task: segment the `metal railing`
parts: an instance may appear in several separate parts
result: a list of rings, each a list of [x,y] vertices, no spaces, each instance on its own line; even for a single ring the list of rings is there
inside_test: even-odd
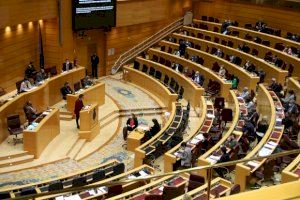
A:
[[[297,150],[293,150],[281,152],[266,156],[260,156],[232,161],[216,164],[211,165],[201,166],[191,168],[162,174],[158,175],[150,175],[146,177],[136,178],[132,179],[128,179],[120,181],[115,181],[106,183],[89,185],[80,187],[66,188],[66,189],[44,193],[32,194],[34,195],[19,196],[14,198],[12,198],[17,200],[22,199],[34,199],[38,197],[48,196],[53,195],[57,195],[55,196],[71,193],[78,193],[78,192],[86,190],[105,186],[122,185],[133,182],[150,180],[151,179],[161,178],[167,176],[172,176],[179,175],[183,173],[188,173],[193,172],[199,170],[207,170],[208,172],[208,176],[207,185],[208,183],[207,192],[207,196],[209,200],[210,195],[212,171],[214,168],[225,167],[235,165],[239,163],[244,163],[250,161],[266,158],[269,159],[274,158],[281,157],[294,154],[300,154],[300,149],[295,149]]]
[[[111,70],[111,74],[116,74],[121,67],[121,66],[135,57],[142,52],[149,48],[153,45],[158,42],[165,37],[179,28],[183,25],[184,18],[181,18],[173,22],[156,33],[148,38],[137,45],[133,47],[121,55],[114,64],[114,65]]]

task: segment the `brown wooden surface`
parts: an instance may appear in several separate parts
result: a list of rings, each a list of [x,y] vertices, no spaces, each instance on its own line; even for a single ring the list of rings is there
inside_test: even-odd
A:
[[[23,138],[24,150],[29,152],[29,154],[33,154],[36,159],[39,158],[43,151],[47,146],[60,132],[60,127],[59,110],[57,109],[53,109],[50,113],[42,119],[42,120],[34,130],[25,130],[23,133]]]

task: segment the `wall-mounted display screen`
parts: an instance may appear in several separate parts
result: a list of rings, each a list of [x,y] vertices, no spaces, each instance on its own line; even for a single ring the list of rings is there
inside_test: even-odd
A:
[[[114,27],[116,24],[116,0],[72,0],[73,4],[72,6],[73,12],[73,30],[95,29],[99,28],[110,27]]]

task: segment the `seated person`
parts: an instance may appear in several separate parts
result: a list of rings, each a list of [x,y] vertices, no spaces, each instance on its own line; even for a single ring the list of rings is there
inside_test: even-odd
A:
[[[224,144],[227,148],[233,149],[237,144],[238,146],[238,142],[234,134],[231,134],[227,139]]]
[[[249,91],[247,87],[244,87],[243,92],[242,90],[242,94],[241,92],[239,96],[243,98],[244,100],[250,97],[250,95]]]
[[[229,57],[229,62],[234,63],[235,65],[236,60],[236,56],[232,55],[230,56]]]
[[[90,76],[86,76],[82,81],[82,87],[84,88],[90,86],[94,85],[93,84],[93,81],[88,77]]]
[[[225,77],[226,71],[222,65],[219,70],[218,75],[223,78]]]
[[[157,120],[158,119],[153,118],[155,119],[152,119],[153,125],[154,126],[150,127],[150,132],[152,137],[156,135],[161,129],[160,125]]]
[[[235,76],[233,76],[231,81],[232,85],[232,89],[237,89],[238,87],[239,81],[237,77]]]
[[[254,107],[253,106],[252,110],[248,110],[248,116],[246,117],[254,126],[256,125],[259,118],[259,113],[258,113],[256,108]]]
[[[213,54],[216,55],[218,57],[222,58],[223,57],[223,53],[220,49],[216,49],[218,50]]]
[[[187,146],[186,142],[182,142],[181,145],[180,153],[179,156],[181,159],[181,168],[185,169],[186,168],[190,168],[192,165],[192,153],[191,148]]]
[[[260,142],[267,130],[269,126],[267,119],[267,116],[263,116],[261,121],[258,122],[256,130],[256,134],[258,141],[259,142]]]
[[[245,124],[242,128],[242,130],[243,134],[247,135],[249,140],[252,142],[254,141],[256,137],[255,134],[256,136],[255,132],[255,128],[253,124],[247,119],[245,119]]]
[[[278,94],[282,91],[282,87],[280,83],[277,82],[275,78],[272,78],[271,81],[271,85],[269,86],[269,90],[272,90],[273,91],[279,96]]]
[[[33,87],[28,78],[26,77],[25,77],[20,86],[19,92],[21,93],[24,92],[30,91]]]
[[[42,69],[38,72],[37,73],[35,79],[35,83],[40,83],[49,77],[48,76],[47,74],[46,74],[44,69]]]
[[[172,69],[173,69],[177,72],[178,72],[182,73],[183,71],[183,66],[177,63],[173,63],[172,65]]]
[[[230,156],[228,152],[227,153],[227,148],[224,146],[222,146],[221,149],[222,154],[218,162],[219,163],[227,162],[230,161]],[[215,170],[220,177],[224,178],[224,174],[225,172],[224,168],[215,168]]]
[[[73,92],[68,82],[67,81],[61,89],[61,93],[64,100],[66,100],[67,93],[68,94],[72,94]]]
[[[66,60],[63,64],[63,65],[62,71],[65,72],[63,71],[68,71],[72,69],[73,68],[72,63],[68,60],[70,59],[66,59]]]
[[[25,71],[25,76],[29,78],[33,78],[35,76],[36,72],[36,71],[33,65],[33,62],[30,62]]]
[[[250,97],[249,97],[245,99],[245,106],[248,110],[252,110],[253,109],[255,105],[253,101],[253,99],[252,101]]]
[[[138,125],[138,120],[134,113],[132,113],[131,116],[132,117],[128,119],[126,123],[126,125],[123,129],[123,138],[126,142],[127,139],[128,133],[128,131],[133,131]]]
[[[286,105],[291,101],[296,99],[295,92],[292,90],[290,90],[286,93],[285,98],[281,98],[281,100],[284,104],[285,105]]]
[[[40,114],[41,113],[38,113],[36,108],[33,107],[31,102],[29,101],[28,101],[24,104],[23,108],[25,115],[29,123],[33,122]]]
[[[295,101],[296,100],[290,100],[290,101],[286,107],[285,110],[285,112],[291,115],[295,115],[299,114],[299,111],[298,106]]]
[[[204,81],[204,77],[200,75],[200,74],[197,70],[196,72],[193,78],[192,77],[193,82],[194,82],[199,85],[202,86],[203,86]]]

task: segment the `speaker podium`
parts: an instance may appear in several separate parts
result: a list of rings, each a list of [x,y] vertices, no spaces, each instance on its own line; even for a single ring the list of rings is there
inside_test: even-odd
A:
[[[80,123],[79,138],[82,139],[87,139],[85,140],[90,141],[97,136],[100,132],[100,124],[98,118],[98,104],[91,104],[80,111]]]

